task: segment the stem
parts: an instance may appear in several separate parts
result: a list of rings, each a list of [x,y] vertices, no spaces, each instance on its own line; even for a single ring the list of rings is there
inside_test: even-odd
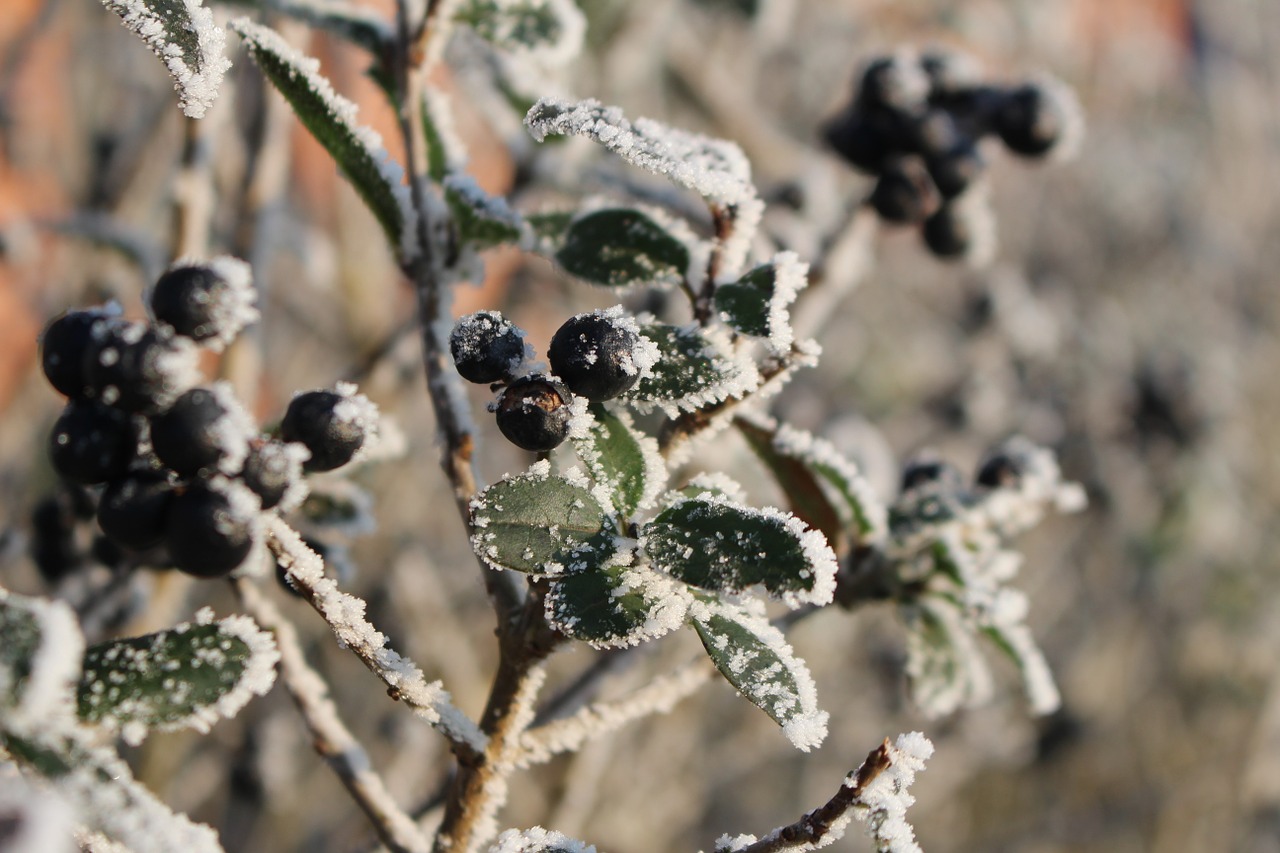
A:
[[[254,584],[241,577],[234,582],[235,590],[246,611],[261,626],[274,634],[280,657],[279,666],[280,678],[303,718],[312,739],[313,747],[335,773],[355,802],[367,816],[380,841],[391,853],[427,853],[431,844],[408,815],[399,808],[380,777],[371,769],[369,755],[343,722],[329,694],[328,684],[307,664],[295,627]]]
[[[732,235],[736,222],[736,207],[716,204],[711,204],[711,211],[715,240],[707,264],[706,276],[701,291],[694,302],[694,316],[699,325],[704,326],[709,325],[714,313],[714,294],[723,259],[725,244]]]

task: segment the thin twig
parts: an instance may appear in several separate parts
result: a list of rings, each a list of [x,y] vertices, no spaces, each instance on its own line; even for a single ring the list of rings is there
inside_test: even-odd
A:
[[[273,633],[280,653],[279,670],[281,680],[301,714],[311,736],[313,747],[332,769],[353,799],[369,819],[381,842],[393,853],[426,853],[430,848],[430,842],[413,821],[395,802],[379,775],[371,769],[369,755],[343,722],[329,694],[328,684],[307,664],[295,627],[251,581],[241,578],[235,581],[235,589],[246,611],[259,625]]]

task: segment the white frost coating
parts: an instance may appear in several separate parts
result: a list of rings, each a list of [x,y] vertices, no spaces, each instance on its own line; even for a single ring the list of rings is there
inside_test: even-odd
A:
[[[704,328],[692,323],[681,329],[704,342],[697,354],[711,361],[713,366],[709,377],[695,372],[680,378],[690,380],[681,384],[679,397],[671,398],[635,398],[635,388],[622,398],[642,415],[657,408],[670,417],[676,417],[683,411],[694,411],[731,398],[739,399],[762,390],[761,377],[756,361],[744,350],[736,351],[726,327],[714,326]]]
[[[699,499],[710,499],[718,493],[722,494],[732,502],[745,505],[749,499],[745,489],[736,481],[720,470],[700,473],[692,478],[682,492],[672,492],[667,495],[663,508],[677,504],[690,496]]]
[[[464,169],[467,162],[467,148],[457,131],[449,96],[441,86],[424,86],[423,99],[423,106],[429,116],[442,150],[442,157],[445,168],[448,172],[459,172]]]
[[[519,233],[523,233],[525,224],[520,214],[511,208],[504,196],[493,196],[484,191],[471,175],[464,172],[452,172],[444,177],[443,186],[446,191],[451,191],[474,211],[478,217],[507,225]]]
[[[945,632],[945,645],[940,646],[929,643],[922,631],[914,631],[908,636],[906,671],[913,702],[931,719],[947,715],[961,708],[975,707],[989,702],[995,690],[991,674],[970,627],[962,614],[951,602],[932,596],[919,600],[916,606],[939,624],[937,628]],[[908,610],[908,623],[924,618],[924,613]]]
[[[545,68],[557,68],[566,65],[578,56],[582,49],[587,24],[584,14],[572,0],[490,0],[482,5],[493,7],[486,18],[485,38],[500,46],[516,59],[531,61]],[[529,30],[526,18],[548,14],[555,20],[558,31],[551,34],[553,39],[530,42],[521,37]]]
[[[192,257],[180,258],[170,266],[170,270],[186,267],[205,267],[213,271],[225,285],[225,289],[217,293],[215,301],[209,305],[210,324],[217,333],[212,337],[201,341],[200,345],[216,352],[221,351],[231,344],[244,328],[260,319],[260,313],[257,307],[257,292],[253,285],[251,268],[249,264],[235,257],[224,255],[205,261]],[[149,294],[144,301],[150,305]],[[166,324],[156,322],[161,326],[169,328]]]
[[[174,79],[174,86],[179,94],[179,104],[185,115],[192,118],[202,118],[216,98],[223,75],[231,64],[224,54],[225,32],[215,22],[212,12],[197,0],[181,0],[187,21],[173,22],[184,34],[195,36],[197,56],[193,57],[195,68],[190,64],[181,46],[172,40],[164,17],[144,0],[103,0],[103,4],[121,17],[125,26],[140,37],[165,64]]]
[[[1043,74],[1036,77],[1034,82],[1039,88],[1044,98],[1052,104],[1062,121],[1060,136],[1057,143],[1051,150],[1048,156],[1051,161],[1064,162],[1074,158],[1080,153],[1086,131],[1084,111],[1074,89],[1059,79],[1050,75]]]
[[[614,596],[639,595],[645,603],[645,620],[626,633],[598,639],[584,639],[592,648],[607,649],[632,647],[661,637],[683,626],[693,598],[688,588],[683,584],[643,566],[630,566],[631,552],[629,548],[614,555],[604,568],[612,568],[624,563]],[[557,594],[558,588],[553,586],[544,603],[548,621],[572,636],[577,619],[559,611],[563,603]],[[598,571],[594,567],[586,571]]]
[[[303,54],[292,47],[275,31],[246,17],[232,19],[229,26],[243,38],[251,51],[266,53],[288,67],[293,78],[301,80],[322,102],[328,117],[342,127],[375,165],[398,207],[401,223],[398,254],[403,261],[412,261],[419,253],[416,210],[413,204],[409,187],[404,181],[404,170],[388,153],[378,132],[357,122],[358,106],[336,92],[329,81],[321,74],[319,61]]]
[[[566,853],[597,853],[597,848],[554,831],[546,830],[539,826],[524,830],[511,829],[502,833],[488,849],[488,853],[546,853],[551,850]]]
[[[84,640],[74,613],[65,602],[14,595],[0,588],[0,606],[23,611],[33,616],[40,641],[32,656],[28,674],[15,707],[6,712],[7,721],[16,727],[33,727],[48,726],[60,721],[73,721],[75,713],[75,688],[81,673]],[[12,672],[8,666],[0,666],[0,694],[9,694],[18,686],[8,682]]]
[[[769,333],[766,343],[775,355],[783,356],[790,352],[794,339],[789,307],[794,303],[800,291],[808,286],[809,264],[800,260],[794,251],[784,251],[775,255],[770,262],[774,272],[773,290],[768,302],[768,325]]]
[[[923,853],[914,836],[914,831],[906,819],[906,811],[916,800],[907,790],[914,782],[916,773],[924,768],[925,761],[933,755],[934,746],[920,731],[906,734],[899,735],[894,745],[884,747],[889,763],[878,775],[863,787],[859,796],[855,799],[852,811],[855,818],[866,825],[867,832],[877,845],[877,850],[883,853]],[[850,775],[845,784],[852,787],[856,782],[857,773]]]
[[[817,707],[816,685],[804,662],[795,655],[782,633],[768,621],[762,600],[746,599],[737,605],[715,600],[696,599],[690,606],[690,617],[698,622],[707,635],[703,640],[720,653],[716,663],[726,677],[748,680],[738,688],[750,700],[782,725],[784,735],[799,749],[806,752],[820,745],[827,735],[828,714]],[[734,622],[750,633],[775,661],[751,679],[747,669],[757,665],[760,653],[741,648],[729,655],[724,654],[732,642],[730,637],[712,635],[709,622],[714,616]],[[794,683],[794,689],[780,680],[769,680],[766,676],[784,674]]]
[[[221,380],[214,383],[207,389],[224,413],[208,426],[211,440],[222,451],[216,470],[230,477],[240,472],[248,455],[251,441],[258,435],[258,425],[237,397],[230,382]]]
[[[377,406],[366,396],[358,392],[356,384],[348,382],[337,382],[334,391],[343,398],[333,407],[333,415],[336,421],[352,424],[357,427],[364,436],[363,442],[348,464],[360,463],[380,455],[381,431],[381,417]]]
[[[340,645],[350,649],[404,701],[420,716],[455,742],[462,743],[479,752],[484,750],[488,739],[469,718],[455,707],[439,681],[428,683],[418,666],[388,647],[387,638],[365,619],[366,601],[339,591],[336,583],[325,576],[322,559],[304,544],[300,536],[279,518],[267,516],[266,523],[277,559],[292,584],[303,593],[329,624]]]
[[[0,826],[4,826],[3,845],[4,853],[72,853],[77,849],[73,840],[74,826],[74,814],[66,802],[52,792],[41,790],[19,778],[4,778],[0,783]]]
[[[662,456],[655,438],[637,429],[629,413],[623,408],[611,410],[610,414],[618,420],[635,443],[643,462],[643,488],[636,510],[640,511],[651,508],[655,500],[665,487],[668,473],[666,464]],[[597,445],[597,434],[605,428],[593,419],[585,434],[578,436],[571,431],[571,437],[575,438],[575,451],[596,481],[612,486],[609,471],[604,467],[602,455]]]

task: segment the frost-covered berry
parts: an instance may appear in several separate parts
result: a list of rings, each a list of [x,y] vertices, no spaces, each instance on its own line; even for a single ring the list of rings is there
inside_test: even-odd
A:
[[[145,324],[125,321],[96,323],[93,332],[93,340],[86,352],[84,363],[85,381],[90,392],[103,402],[131,412],[150,413],[165,409],[181,394],[193,386],[200,378],[195,349],[187,341],[165,338]]]
[[[949,199],[959,196],[981,177],[985,169],[985,163],[977,147],[970,141],[965,139],[940,156],[926,158],[926,166],[935,185],[944,199]]]
[[[1024,465],[1021,460],[1012,455],[1002,452],[997,452],[983,461],[974,477],[976,485],[988,488],[1016,488],[1021,480],[1024,470]]]
[[[256,426],[240,404],[226,383],[216,383],[210,387],[194,388],[180,396],[169,409],[151,418],[151,443],[156,456],[167,466],[182,476],[189,477],[204,471],[220,470],[225,473],[232,473],[240,469],[248,452],[249,441],[257,432]]]
[[[926,110],[919,115],[899,123],[897,135],[901,149],[918,153],[928,158],[941,156],[954,148],[962,139],[953,116],[946,110],[934,108]]]
[[[248,455],[239,476],[241,481],[259,497],[263,509],[269,509],[281,504],[291,492],[295,492],[302,488],[303,465],[309,454],[304,445],[257,438],[251,443]],[[298,500],[288,500],[287,504],[296,504]]]
[[[918,110],[924,104],[930,90],[930,79],[916,57],[904,53],[874,59],[862,73],[858,85],[858,105],[865,110],[878,109],[905,112]]]
[[[138,423],[127,413],[93,400],[71,400],[52,428],[49,451],[51,462],[58,473],[67,479],[84,484],[101,483],[125,474],[137,454],[140,431]]]
[[[129,550],[141,551],[160,543],[164,537],[170,505],[174,495],[173,487],[164,473],[156,471],[140,471],[111,481],[104,490],[98,505],[97,520],[102,532],[116,544]]]
[[[216,480],[213,484],[197,483],[174,498],[168,514],[165,539],[171,558],[178,569],[189,574],[206,578],[224,576],[242,564],[252,550],[255,536],[255,499],[243,486]]]
[[[642,368],[636,363],[640,337],[635,320],[619,309],[578,314],[565,322],[553,336],[548,351],[548,359],[553,373],[574,393],[593,401],[601,401],[615,398],[631,388],[639,378]]]
[[[42,367],[46,377],[52,386],[65,396],[74,398],[87,396],[85,369],[86,353],[92,344],[94,324],[109,321],[110,315],[103,309],[69,311],[54,319],[46,328],[40,337]]]
[[[376,410],[364,395],[354,394],[354,387],[346,388],[340,386],[338,391],[318,390],[299,394],[292,399],[281,423],[280,434],[285,441],[302,443],[310,452],[311,456],[303,465],[305,471],[315,472],[332,470],[350,462],[376,428]]]
[[[1031,157],[1039,157],[1049,153],[1065,140],[1075,135],[1079,125],[1079,109],[1069,89],[1062,85],[1045,82],[1022,85],[1005,93],[994,115],[995,128],[1005,145],[1016,154]]]
[[[844,111],[824,127],[824,137],[829,146],[851,165],[867,174],[878,175],[895,151],[891,122],[870,117],[855,109]]]
[[[566,387],[544,375],[536,374],[517,379],[504,389],[496,404],[497,422],[499,429],[508,440],[525,450],[543,452],[553,449],[565,440],[570,431],[572,395]]]
[[[940,195],[923,162],[918,157],[906,157],[898,159],[884,169],[870,196],[870,203],[884,221],[895,223],[906,224],[920,222],[937,210],[941,202]]]
[[[929,92],[931,100],[961,95],[971,91],[981,83],[982,68],[975,58],[967,54],[955,51],[934,48],[926,51],[919,58],[920,67],[929,80]]]
[[[497,311],[482,311],[459,318],[450,334],[450,348],[458,373],[465,379],[476,384],[488,384],[511,379],[525,358],[524,333]]]
[[[179,263],[163,274],[147,294],[147,300],[153,317],[176,334],[196,341],[222,345],[230,343],[246,325],[258,319],[258,312],[254,305],[256,298],[247,264],[231,257],[221,257],[207,263]]]
[[[958,492],[963,489],[963,477],[960,472],[954,465],[931,454],[922,454],[907,462],[903,469],[900,489],[904,492],[925,486],[950,492]]]
[[[923,240],[932,254],[943,260],[955,260],[964,259],[972,263],[982,263],[989,259],[995,244],[995,227],[992,212],[986,198],[972,192],[946,202],[924,222],[922,230]]]

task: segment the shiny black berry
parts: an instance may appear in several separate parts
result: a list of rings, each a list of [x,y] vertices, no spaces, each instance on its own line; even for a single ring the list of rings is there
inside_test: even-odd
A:
[[[828,123],[824,129],[824,137],[829,146],[852,166],[869,174],[878,175],[895,152],[892,122],[874,119],[856,110],[846,110]]]
[[[93,400],[71,400],[53,427],[50,439],[49,454],[54,468],[62,476],[77,483],[90,484],[101,483],[122,475],[127,471],[137,454],[140,431],[138,424],[131,415]]]
[[[907,157],[898,159],[884,169],[871,194],[870,203],[885,222],[904,224],[920,222],[937,210],[941,202],[940,195],[923,162],[917,157]]]
[[[164,537],[168,513],[175,491],[163,472],[143,471],[129,474],[110,482],[103,492],[98,506],[97,519],[102,532],[114,543],[129,550],[138,551],[145,550],[160,543]]]
[[[954,198],[962,194],[981,177],[985,169],[985,163],[976,145],[969,141],[963,141],[939,156],[926,158],[927,169],[935,185],[944,199]]]
[[[552,338],[548,351],[548,359],[553,373],[575,394],[597,401],[612,399],[630,389],[638,381],[640,371],[634,360],[639,337],[631,320],[600,312],[576,315],[564,323]]]
[[[976,485],[988,488],[1017,488],[1024,473],[1024,463],[1013,455],[1001,452],[997,452],[986,459],[980,466],[975,477]]]
[[[310,452],[311,456],[304,464],[304,469],[309,472],[328,471],[347,464],[364,444],[368,435],[367,402],[361,404],[361,399],[325,390],[317,390],[296,395],[289,405],[280,427],[280,434],[285,441],[302,443]]]
[[[979,240],[985,238],[979,232],[990,224],[983,216],[981,209],[975,206],[949,201],[923,223],[922,234],[925,244],[933,255],[944,260],[956,260],[968,257],[974,252]]]
[[[482,311],[459,318],[450,335],[450,348],[458,373],[465,379],[473,383],[488,384],[510,379],[524,359],[525,352],[523,335],[519,328],[495,311]]]
[[[900,112],[916,111],[923,106],[929,92],[929,77],[914,58],[904,55],[894,55],[876,59],[862,72],[858,87],[857,105],[864,110],[886,110]]]
[[[150,418],[152,447],[159,460],[184,478],[217,468],[226,471],[234,471],[240,467],[248,450],[248,441],[254,431],[253,424],[224,386],[194,388],[181,395],[167,410]]]
[[[178,569],[189,574],[205,578],[224,576],[240,565],[252,550],[254,533],[252,508],[233,501],[225,492],[197,483],[173,499],[167,518],[165,539],[171,558]]]
[[[1014,89],[1004,95],[995,115],[995,127],[1005,145],[1013,152],[1028,157],[1042,156],[1050,152],[1061,140],[1072,118],[1068,111],[1069,107],[1055,91],[1041,85],[1029,84]]]
[[[92,343],[92,331],[95,323],[107,321],[107,315],[101,310],[69,311],[55,319],[46,328],[40,338],[42,367],[50,384],[63,395],[74,398],[86,396],[85,360],[86,354]]]
[[[563,442],[569,434],[571,415],[569,407],[573,396],[564,386],[542,375],[531,375],[516,380],[504,389],[496,405],[497,423],[502,434],[514,444],[526,450],[537,452],[549,451]]]
[[[141,323],[116,321],[98,324],[94,331],[94,340],[86,353],[84,368],[86,384],[93,394],[103,402],[131,412],[148,414],[165,409],[182,393],[191,387],[199,377],[195,352],[190,344],[163,337],[153,329]]]
[[[925,111],[918,115],[900,123],[897,135],[901,149],[921,154],[927,158],[938,157],[950,151],[960,143],[961,135],[951,114],[945,110],[933,108]]]
[[[247,266],[233,259],[225,258],[209,264],[186,264],[170,269],[159,278],[146,297],[153,317],[178,335],[201,342],[219,339],[228,343],[248,323],[257,317]]]
[[[273,440],[256,439],[252,442],[240,476],[241,482],[259,497],[263,509],[269,509],[279,505],[291,488],[300,481],[302,474],[302,463],[296,446]]]
[[[964,486],[963,477],[960,472],[954,465],[931,454],[923,454],[907,462],[903,469],[900,488],[903,492],[923,487],[951,492],[959,492]]]

